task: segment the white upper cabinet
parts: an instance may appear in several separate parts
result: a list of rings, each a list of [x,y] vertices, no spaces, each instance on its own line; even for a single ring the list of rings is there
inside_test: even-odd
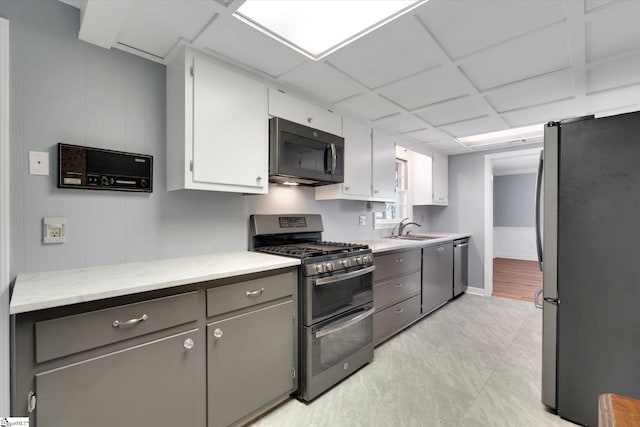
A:
[[[167,65],[167,190],[192,189],[260,194],[266,194],[268,190],[268,144],[267,87],[238,70],[191,49],[187,48]]]
[[[412,205],[433,205],[448,206],[448,156],[437,153],[433,153],[431,157],[412,152],[410,167],[411,184],[413,200]]]
[[[448,205],[448,156],[438,153],[433,153],[433,165],[432,204],[446,206]]]
[[[363,123],[346,116],[343,119],[343,130],[345,142],[344,179],[344,183],[340,184],[325,185],[316,187],[315,191],[316,195],[316,200],[335,199],[371,200],[372,196],[371,183],[371,131],[371,127]]]
[[[373,132],[372,151],[372,201],[378,201],[393,202],[395,199],[395,154],[396,152],[394,139],[391,135],[376,128]]]
[[[409,173],[410,179],[409,183],[412,194],[412,205],[427,205],[432,204],[432,158],[423,154],[415,152],[411,152],[409,163]]]
[[[337,135],[342,136],[342,116],[329,110],[296,98],[280,90],[269,88],[268,93],[268,110],[270,116],[278,117],[307,126]]]

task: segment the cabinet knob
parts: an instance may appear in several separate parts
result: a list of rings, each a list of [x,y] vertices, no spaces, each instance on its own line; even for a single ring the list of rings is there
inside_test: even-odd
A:
[[[313,117],[308,117],[307,120],[308,123],[313,123]]]
[[[350,187],[349,186],[345,186],[344,189],[345,191],[349,191]]]
[[[379,191],[378,190],[374,190],[374,194],[379,194]]]
[[[396,259],[395,262],[397,263],[401,263],[405,260],[402,258],[398,258],[400,259]]]
[[[222,337],[223,336],[223,332],[220,328],[216,328],[213,333],[213,336],[217,339]]]
[[[189,350],[193,348],[194,346],[194,342],[191,338],[187,338],[184,342],[184,344],[183,345],[186,350]]]
[[[403,286],[405,284],[402,282],[395,284],[395,287],[399,288]]]
[[[400,314],[401,313],[405,310],[402,308],[398,308],[397,310],[396,308],[396,313]]]
[[[261,184],[262,180],[262,178],[263,177],[260,176],[256,177],[256,182],[257,184]]]

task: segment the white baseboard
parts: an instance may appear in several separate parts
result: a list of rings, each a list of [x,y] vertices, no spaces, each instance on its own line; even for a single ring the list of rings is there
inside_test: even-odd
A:
[[[485,289],[477,287],[468,286],[467,290],[465,292],[473,295],[484,296],[486,296],[485,291]]]

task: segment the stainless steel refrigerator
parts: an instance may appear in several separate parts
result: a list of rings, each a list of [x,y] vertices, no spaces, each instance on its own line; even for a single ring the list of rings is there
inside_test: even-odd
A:
[[[542,302],[536,304],[543,307],[542,402],[562,417],[580,424],[596,426],[598,418],[598,395],[611,392],[640,399],[640,112],[595,119],[591,116],[545,125],[544,143],[538,180],[537,219],[539,258],[543,274]]]

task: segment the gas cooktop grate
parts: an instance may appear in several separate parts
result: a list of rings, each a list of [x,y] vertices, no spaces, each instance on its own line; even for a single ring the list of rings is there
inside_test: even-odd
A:
[[[296,244],[287,244],[267,246],[256,249],[257,251],[279,255],[283,255],[300,258],[307,258],[315,256],[327,255],[341,253],[349,253],[361,250],[367,250],[369,246],[360,244],[335,242],[322,242],[315,242]]]

